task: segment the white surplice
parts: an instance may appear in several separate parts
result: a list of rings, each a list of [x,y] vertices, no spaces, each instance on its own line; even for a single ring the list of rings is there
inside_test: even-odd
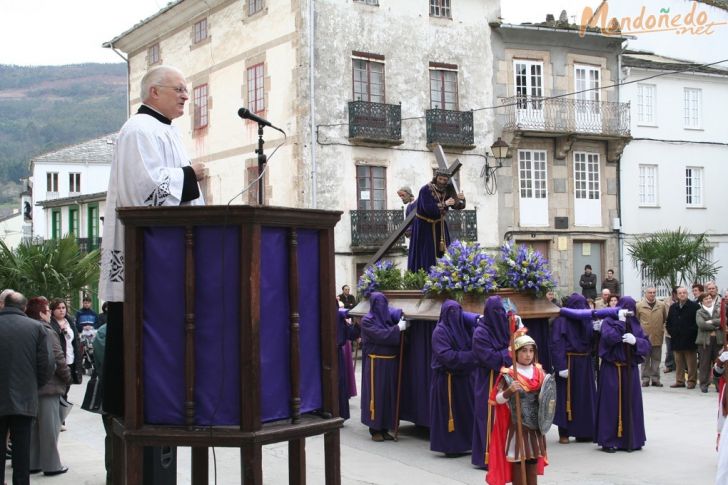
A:
[[[107,301],[124,302],[124,227],[117,218],[116,207],[151,206],[205,205],[201,190],[198,198],[185,203],[181,202],[184,179],[183,167],[189,166],[190,162],[178,132],[174,126],[162,122],[149,114],[134,114],[121,128],[112,162],[106,202],[101,253],[101,263],[99,289],[100,298]]]

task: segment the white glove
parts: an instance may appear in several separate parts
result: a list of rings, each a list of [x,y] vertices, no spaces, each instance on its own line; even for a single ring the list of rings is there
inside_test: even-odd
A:
[[[602,324],[602,320],[594,320],[593,323],[593,330],[599,332],[600,332]]]
[[[519,329],[523,327],[524,327],[524,325],[520,316],[519,315],[515,315],[516,323],[516,328]]]
[[[566,379],[568,378],[569,373],[568,369],[565,369],[558,372],[558,375],[563,378]]]
[[[622,341],[630,345],[635,345],[636,343],[636,337],[631,333],[624,333],[622,337]]]
[[[409,326],[409,322],[403,319],[402,319],[398,322],[397,326],[399,327],[400,332],[405,331]]]
[[[723,351],[719,356],[719,360],[724,363],[727,361],[728,361],[728,351]]]
[[[624,309],[620,309],[618,313],[618,319],[623,322],[626,321],[626,318],[630,312],[629,311],[629,310]]]

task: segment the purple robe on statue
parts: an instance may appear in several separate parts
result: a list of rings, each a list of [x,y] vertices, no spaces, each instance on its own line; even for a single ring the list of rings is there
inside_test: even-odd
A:
[[[512,362],[508,349],[510,338],[509,326],[502,300],[500,296],[491,296],[486,300],[483,317],[479,320],[478,325],[474,332],[472,349],[476,357],[478,367],[475,372],[474,423],[472,435],[472,464],[481,468],[487,468],[487,456],[490,434],[492,428],[495,408],[488,403],[490,392],[500,371],[501,367],[510,367]]]
[[[552,358],[557,387],[556,413],[553,421],[559,428],[559,436],[571,436],[582,439],[592,440],[594,432],[596,405],[596,385],[591,356],[593,325],[591,317],[576,320],[561,315],[552,322]],[[575,309],[589,309],[587,301],[581,294],[573,293],[567,300],[565,307]],[[558,376],[558,372],[569,369],[567,378]]]
[[[416,202],[416,216],[411,225],[412,230],[408,258],[408,270],[414,272],[422,268],[427,272],[431,266],[435,264],[437,258],[442,256],[443,252],[440,247],[444,227],[444,235],[445,247],[449,246],[450,242],[449,232],[444,218],[448,209],[443,205],[446,200],[452,197],[457,201],[453,209],[460,210],[465,207],[465,200],[459,201],[453,189],[449,184],[444,192],[438,192],[434,183],[428,183],[420,189]]]
[[[346,420],[350,418],[349,405],[349,400],[352,396],[351,389],[351,377],[349,367],[353,372],[353,366],[350,345],[348,353],[346,352],[347,346],[351,341],[359,337],[360,333],[360,326],[347,323],[348,314],[348,310],[343,309],[339,309],[338,314],[337,337],[337,349],[339,368],[339,406],[340,416]]]
[[[646,440],[640,379],[638,365],[644,361],[644,356],[651,352],[651,345],[644,333],[637,318],[628,316],[625,323],[616,318],[609,317],[602,320],[599,354],[602,360],[599,376],[595,442],[603,447],[634,450],[642,448]],[[618,306],[636,313],[636,302],[630,297],[622,297],[619,301]],[[636,345],[623,344],[622,338],[625,333],[632,333],[636,339]],[[628,368],[626,364],[628,357],[631,362]]]
[[[474,325],[467,322],[463,315],[462,307],[454,300],[446,300],[441,307],[440,317],[432,337],[432,379],[430,391],[430,450],[444,453],[462,453],[470,451],[472,442],[473,412],[473,372],[476,362],[472,349],[472,337]]]
[[[363,366],[361,392],[361,421],[372,430],[380,431],[393,428],[396,417],[396,399],[398,359],[400,336],[400,330],[397,324],[403,314],[401,310],[390,312],[387,299],[382,293],[374,292],[369,296],[370,306],[370,312],[361,319],[361,333]]]

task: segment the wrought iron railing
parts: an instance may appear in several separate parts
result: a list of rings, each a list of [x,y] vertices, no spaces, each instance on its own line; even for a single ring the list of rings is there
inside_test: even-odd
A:
[[[472,146],[474,142],[473,111],[457,111],[438,109],[426,110],[426,119],[427,143],[431,144],[435,143],[446,146]]]
[[[353,101],[349,103],[349,137],[356,139],[391,142],[396,142],[401,140],[401,105],[397,105],[360,101]]]
[[[522,130],[567,133],[587,133],[614,136],[630,136],[630,107],[629,103],[582,100],[567,98],[549,98],[525,96],[514,96],[500,99],[504,105],[506,118],[504,128],[509,131]]]
[[[79,251],[83,254],[85,254],[93,250],[100,248],[102,239],[98,237],[94,238],[77,238],[77,243],[79,247]]]
[[[477,212],[474,210],[464,210],[458,211],[452,210],[447,213],[446,219],[451,241],[459,240],[462,241],[477,241]]]
[[[393,232],[397,229],[404,219],[403,210],[353,210],[349,213],[351,217],[351,247],[380,247]],[[475,210],[463,210],[461,211],[448,211],[446,218],[451,240],[477,241],[477,218]],[[405,244],[404,238],[400,238],[392,247],[397,248],[403,248]]]
[[[351,220],[351,247],[378,247],[382,245],[392,232],[394,232],[404,220],[404,215],[403,210],[350,210]],[[405,246],[405,241],[403,236],[391,247],[396,248],[401,248]]]

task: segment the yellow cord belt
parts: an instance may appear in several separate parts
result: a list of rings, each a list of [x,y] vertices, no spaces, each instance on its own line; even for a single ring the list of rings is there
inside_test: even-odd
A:
[[[621,363],[615,362],[615,366],[617,367],[618,375],[618,424],[617,437],[622,437],[623,433],[622,403],[622,387],[621,368],[626,366],[626,363]]]
[[[571,396],[571,384],[572,362],[572,356],[585,356],[590,355],[587,353],[567,352],[567,368],[568,370],[566,387],[567,385],[567,395],[566,406],[567,420],[572,422]]]
[[[489,460],[489,444],[491,432],[492,405],[490,403],[490,399],[488,399],[487,422],[487,430],[485,438],[485,464],[488,464]],[[492,369],[489,374],[489,381],[488,394],[489,396],[494,384],[494,372]]]
[[[452,411],[452,374],[449,372],[447,372],[448,380],[448,403],[449,411],[448,428],[448,432],[454,432],[454,419]]]
[[[375,418],[375,395],[374,391],[375,377],[375,359],[385,359],[390,360],[396,358],[396,356],[386,356],[373,354],[369,354],[370,362],[370,401],[369,406],[371,419],[374,420]]]
[[[431,224],[432,226],[433,246],[437,254],[438,248],[436,234],[436,228],[435,224],[439,222],[441,225],[441,235],[439,251],[444,252],[447,248],[446,249],[445,232],[445,216],[438,219],[431,219],[416,213],[416,217],[422,220]]]

